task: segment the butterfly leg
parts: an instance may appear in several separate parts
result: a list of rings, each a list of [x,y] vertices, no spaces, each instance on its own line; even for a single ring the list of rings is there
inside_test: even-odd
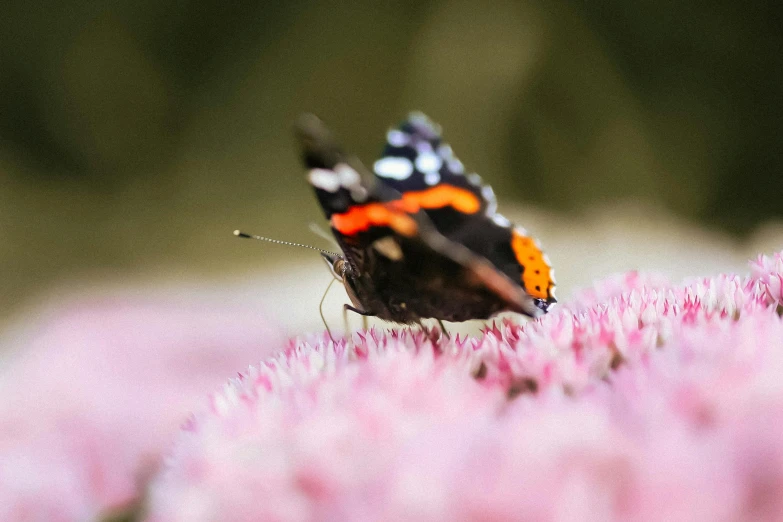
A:
[[[440,327],[442,334],[448,339],[450,339],[450,336],[444,325],[443,321],[440,319],[436,319]]]
[[[366,322],[368,316],[373,316],[374,314],[356,308],[348,304],[344,304],[343,309],[343,316],[346,333],[349,331],[348,312],[351,311],[363,317],[365,331],[367,326]]]
[[[442,338],[444,334],[445,329],[438,333],[433,324],[432,328],[426,324],[425,324],[423,320],[419,320],[415,322],[419,327],[422,334],[428,338],[435,348],[437,347],[439,342]],[[441,326],[442,330],[442,324],[440,320],[436,319]]]
[[[330,329],[325,318],[323,311],[323,304],[326,297],[331,286],[336,279],[332,279],[328,285],[323,295],[319,304],[319,313],[329,336],[333,343],[335,342]]]

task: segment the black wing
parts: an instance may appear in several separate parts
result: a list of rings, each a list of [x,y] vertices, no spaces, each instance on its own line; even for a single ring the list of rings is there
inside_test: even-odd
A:
[[[310,182],[345,256],[355,285],[355,293],[365,310],[383,318],[411,323],[423,317],[435,317],[448,320],[462,320],[488,317],[501,310],[507,309],[534,316],[539,310],[523,290],[486,260],[462,245],[450,240],[438,231],[426,213],[393,187],[370,175],[358,160],[344,153],[326,127],[316,117],[309,115],[301,118],[297,126],[297,135],[301,144]]]
[[[411,113],[405,121],[396,128],[388,131],[382,157],[375,162],[373,170],[378,181],[404,194],[420,194],[439,190],[442,194],[445,187],[463,190],[475,197],[478,204],[469,212],[448,203],[448,198],[433,199],[433,204],[424,210],[436,229],[447,238],[468,248],[474,253],[485,258],[512,280],[523,287],[528,294],[540,300],[538,304],[543,310],[554,301],[554,273],[546,256],[535,241],[523,228],[513,225],[498,212],[494,191],[475,173],[467,174],[462,163],[454,154],[450,146],[442,139],[440,127],[422,113]]]

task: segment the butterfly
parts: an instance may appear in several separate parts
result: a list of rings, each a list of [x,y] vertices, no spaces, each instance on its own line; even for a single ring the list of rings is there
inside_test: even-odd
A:
[[[497,212],[497,203],[492,189],[476,174],[466,174],[463,165],[442,138],[440,128],[422,113],[414,112],[397,127],[388,131],[384,152],[369,171],[355,156],[346,153],[323,122],[313,115],[302,115],[295,127],[309,181],[342,253],[321,253],[334,277],[343,284],[351,302],[345,309],[364,315],[404,324],[420,324],[424,318],[458,322],[474,319],[487,319],[501,312],[509,311],[535,317],[546,312],[556,300],[554,272],[536,240]]]

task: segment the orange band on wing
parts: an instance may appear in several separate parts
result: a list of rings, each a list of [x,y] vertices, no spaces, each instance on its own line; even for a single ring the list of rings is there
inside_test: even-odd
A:
[[[441,208],[449,206],[462,213],[472,214],[480,210],[481,203],[475,194],[467,190],[448,185],[440,185],[427,190],[403,193],[401,199],[383,203],[371,203],[352,207],[346,212],[339,214],[334,214],[331,219],[332,226],[342,234],[349,235],[368,230],[372,226],[386,226],[405,236],[413,236],[417,231],[416,221],[409,215],[415,213],[422,209],[428,209]]]
[[[409,202],[414,204],[421,208],[427,209],[440,208],[450,206],[462,213],[472,214],[480,210],[481,204],[477,196],[468,190],[448,185],[439,185],[429,189],[421,191],[403,193],[402,197],[405,202]]]
[[[406,213],[404,208],[396,209],[394,205],[379,203],[372,203],[364,205],[353,207],[344,213],[332,215],[331,225],[342,234],[350,235],[367,230],[372,226],[385,226],[391,228],[403,236],[413,236],[417,230],[417,225],[414,219]]]
[[[512,231],[511,246],[518,261],[524,268],[522,279],[526,292],[535,298],[548,299],[550,296],[549,291],[554,285],[551,275],[551,269],[544,258],[544,254],[536,244],[532,238],[523,235],[516,230]]]

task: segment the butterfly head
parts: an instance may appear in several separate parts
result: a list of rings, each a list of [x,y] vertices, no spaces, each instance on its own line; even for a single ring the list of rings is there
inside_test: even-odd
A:
[[[362,303],[358,299],[356,290],[357,282],[353,271],[348,263],[343,256],[329,252],[322,252],[321,255],[334,278],[341,283],[342,283],[351,302],[358,307],[362,307]]]
[[[345,274],[348,268],[345,259],[341,255],[329,252],[322,252],[321,255],[333,276],[340,282],[343,283],[345,278]]]

